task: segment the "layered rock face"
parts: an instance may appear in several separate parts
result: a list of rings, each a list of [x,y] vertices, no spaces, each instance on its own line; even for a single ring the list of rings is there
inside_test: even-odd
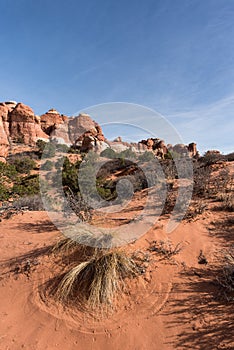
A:
[[[41,128],[40,122],[40,118],[35,116],[33,110],[29,107],[19,102],[14,109],[8,114],[9,128],[9,135],[12,141],[23,143],[27,145],[31,145],[35,144],[38,139],[47,139],[48,137]]]
[[[64,143],[68,145],[72,144],[69,138],[68,122],[69,118],[66,116],[58,114],[60,113],[54,109],[50,109],[47,113],[43,114],[40,118],[41,126],[42,130],[52,139],[55,140],[60,143]]]
[[[166,145],[164,141],[157,138],[149,138],[136,143],[130,144],[122,141],[121,137],[116,138],[113,142],[107,140],[103,134],[102,128],[87,114],[82,113],[75,117],[69,117],[62,115],[56,110],[52,109],[40,116],[35,115],[33,110],[28,106],[22,103],[12,101],[0,103],[0,161],[4,161],[8,155],[10,147],[15,143],[20,143],[31,146],[35,145],[38,139],[46,140],[54,140],[59,143],[76,146],[82,152],[86,152],[93,150],[98,153],[109,147],[118,152],[130,149],[137,153],[141,153],[147,150],[153,152],[156,157],[163,159],[168,152],[168,150],[172,150],[181,154],[188,154],[191,158],[198,155],[195,142],[188,145],[179,144],[174,146],[170,145]]]
[[[86,114],[79,114],[79,116],[74,118],[69,119],[69,134],[71,142],[79,147],[82,152],[86,152],[90,150],[95,150],[93,151],[100,152],[106,148],[105,142],[105,138],[103,134],[102,129],[96,122],[92,120],[90,116]]]
[[[77,117],[68,118],[67,116],[62,115],[54,109],[52,109],[40,116],[36,116],[31,108],[21,103],[11,102],[6,102],[0,103],[0,161],[4,161],[8,154],[10,145],[14,143],[20,143],[32,146],[36,143],[38,139],[47,140],[52,140],[69,145],[69,146],[76,143],[80,144],[82,151],[86,151],[93,149],[100,152],[107,147],[105,143],[105,139],[101,127],[86,114],[81,114]]]

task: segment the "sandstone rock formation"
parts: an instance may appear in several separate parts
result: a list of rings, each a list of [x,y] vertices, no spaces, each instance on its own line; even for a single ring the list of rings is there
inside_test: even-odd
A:
[[[90,150],[94,150],[97,152],[101,152],[103,149],[102,144],[106,140],[103,134],[102,129],[96,122],[92,120],[90,116],[86,114],[79,114],[79,116],[69,120],[69,133],[70,139],[72,143],[79,147],[82,152],[86,152]]]
[[[122,138],[119,136],[117,137],[112,141],[115,142],[122,142]]]
[[[197,150],[196,143],[193,142],[188,145],[188,150],[190,157],[194,157],[197,156],[198,151]]]
[[[78,117],[74,117],[69,120],[69,133],[70,139],[72,143],[75,143],[79,137],[83,135],[87,132],[89,132],[93,134],[93,135],[97,135],[96,123],[92,120],[90,116],[86,114],[79,114],[79,116]]]
[[[45,139],[49,137],[42,131],[38,118],[35,118],[33,110],[29,107],[19,102],[14,109],[8,114],[9,128],[9,132],[11,140],[17,142],[24,143],[27,145],[33,145],[39,138]]]
[[[46,140],[53,140],[59,143],[63,143],[69,146],[72,145],[84,152],[92,150],[98,153],[109,147],[118,152],[130,149],[137,153],[142,153],[147,150],[154,153],[155,156],[163,159],[169,150],[174,151],[183,155],[187,154],[191,157],[197,157],[198,154],[195,143],[191,143],[187,146],[182,144],[174,145],[166,145],[164,141],[158,138],[149,138],[136,143],[131,143],[123,142],[122,138],[118,137],[112,142],[107,140],[103,134],[101,126],[94,121],[88,114],[82,113],[75,117],[68,117],[61,114],[57,110],[52,109],[40,116],[35,115],[33,110],[28,106],[22,103],[18,103],[14,101],[0,103],[0,160],[5,160],[8,154],[10,147],[15,143],[22,143],[33,147],[38,139]]]
[[[143,140],[138,143],[144,145],[145,145],[149,151],[153,152],[157,157],[164,159],[165,154],[168,152],[168,149],[164,141],[157,138],[148,138],[147,140]]]
[[[101,151],[107,147],[101,127],[86,114],[80,114],[80,116],[68,118],[67,116],[61,115],[57,110],[52,109],[40,116],[35,115],[32,109],[22,103],[17,103],[13,101],[0,103],[0,160],[4,160],[8,154],[10,144],[17,143],[22,143],[26,145],[34,145],[38,139],[46,140],[50,139],[60,143],[64,143],[70,146],[79,140],[82,150],[86,151],[94,148],[97,151]]]
[[[5,131],[5,129],[3,123],[3,119],[1,115],[0,116],[0,161],[6,162],[5,161],[5,160],[8,154],[9,147],[9,143],[7,135]]]
[[[44,132],[48,135],[50,135],[53,130],[54,130],[55,126],[59,127],[59,124],[63,124],[65,120],[68,120],[58,113],[59,112],[54,109],[50,109],[49,111],[44,114],[40,116],[41,127]]]

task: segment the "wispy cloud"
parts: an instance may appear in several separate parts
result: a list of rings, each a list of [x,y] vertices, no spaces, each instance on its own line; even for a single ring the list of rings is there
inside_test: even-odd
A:
[[[200,147],[201,151],[215,148],[220,150],[225,153],[230,152],[234,150],[233,132],[234,128],[234,93],[213,103],[192,108],[190,110],[173,113],[170,113],[167,117],[180,132],[185,140],[188,140],[192,138],[196,141]]]

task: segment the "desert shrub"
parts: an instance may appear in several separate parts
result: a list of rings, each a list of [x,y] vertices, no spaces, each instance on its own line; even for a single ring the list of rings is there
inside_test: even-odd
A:
[[[47,142],[45,149],[44,147],[43,156],[45,158],[53,158],[55,156],[56,150],[56,144],[52,142],[48,143]]]
[[[180,159],[184,157],[183,155],[175,151],[171,150],[167,152],[168,153],[164,155],[165,159]]]
[[[19,176],[15,168],[15,166],[7,163],[0,162],[0,201],[4,201],[9,199],[12,194],[12,184],[16,181],[18,181],[18,178]]]
[[[19,196],[28,195],[38,194],[40,191],[39,180],[39,176],[37,175],[31,175],[33,176],[29,176],[21,178],[16,184],[15,182],[12,189],[12,193],[19,195]]]
[[[28,157],[20,157],[18,156],[10,159],[10,164],[14,165],[16,169],[16,171],[22,174],[29,174],[31,170],[32,170],[36,167],[36,163],[35,162],[32,158]]]
[[[38,141],[37,139],[36,145],[38,148],[40,153],[43,153],[45,147],[47,143],[47,142],[44,141],[40,139]]]
[[[117,196],[116,189],[116,185],[115,181],[108,179],[108,180],[103,177],[98,177],[96,180],[96,188],[98,193],[101,197],[107,201],[109,201],[115,199]]]
[[[0,179],[7,178],[11,180],[15,180],[16,179],[18,175],[16,169],[14,165],[7,163],[0,162]]]
[[[65,214],[68,218],[70,214],[74,214],[75,213],[77,217],[80,222],[89,222],[92,218],[92,209],[86,202],[79,193],[73,193],[71,189],[70,188],[66,188],[65,195],[66,193],[66,201],[63,209]]]
[[[34,195],[21,197],[13,202],[12,206],[16,208],[16,209],[27,208],[27,210],[35,211],[39,211],[44,210],[44,208],[42,200],[40,195],[38,194]]]
[[[0,201],[5,201],[9,199],[11,195],[11,189],[0,182]]]
[[[234,210],[234,196],[233,192],[229,192],[231,193],[220,193],[218,197],[219,200],[223,202],[223,209],[226,210],[233,212]]]
[[[225,156],[222,156],[224,155],[217,153],[213,153],[208,151],[203,155],[204,156],[199,158],[199,162],[203,163],[206,167],[207,166],[217,163],[216,162],[225,160]]]
[[[148,162],[156,158],[155,157],[155,156],[152,152],[146,151],[138,157],[139,161],[144,162]]]
[[[117,196],[115,195],[114,197],[110,188],[100,187],[98,185],[97,190],[98,194],[104,199],[108,201],[108,200],[112,200]]]
[[[228,161],[234,161],[234,152],[231,153],[226,155],[225,154],[225,159]]]
[[[64,163],[65,157],[61,157],[56,161],[55,166],[56,169],[61,169],[62,168]]]
[[[131,149],[127,149],[123,151],[118,154],[118,157],[121,159],[136,159],[137,157],[135,151],[134,153]]]
[[[101,157],[110,158],[108,159],[113,159],[118,157],[118,155],[114,150],[110,148],[107,148],[101,152],[100,155]]]
[[[160,160],[160,164],[162,168],[166,178],[167,179],[169,180],[178,178],[177,170],[174,162],[173,161],[173,160],[168,159],[166,160]]]
[[[64,160],[63,164],[62,173],[62,182],[63,186],[70,188],[70,189],[73,193],[77,193],[79,190],[78,179],[78,175],[79,163],[75,164],[71,163],[67,157]]]
[[[202,215],[207,209],[207,204],[201,199],[199,200],[194,202],[191,204],[190,202],[189,208],[187,210],[185,215],[183,219],[186,220],[191,221],[193,220],[200,215]]]
[[[79,149],[75,146],[73,145],[69,148],[68,153],[71,154],[80,154],[80,149]]]
[[[15,140],[16,143],[20,144],[24,144],[24,137],[25,136],[22,135],[18,136]]]
[[[41,170],[44,170],[49,171],[53,169],[53,167],[54,163],[50,160],[46,160],[46,162],[41,165]]]
[[[178,243],[178,244],[174,246],[170,240],[168,240],[162,241],[164,240],[156,241],[157,240],[150,242],[150,247],[148,248],[150,252],[155,252],[161,256],[165,258],[169,259],[173,256],[177,255],[182,249],[181,243]]]
[[[209,196],[210,192],[210,184],[211,172],[211,168],[209,167],[201,167],[199,163],[195,162],[194,165],[194,180],[193,195],[196,196],[201,196],[201,197],[205,196]]]
[[[56,149],[58,152],[67,153],[68,153],[68,152],[70,148],[70,147],[65,144],[58,144],[60,143],[56,144]]]
[[[220,274],[217,277],[217,281],[221,289],[221,294],[220,292],[221,297],[225,299],[226,301],[233,302],[234,300],[234,251],[232,250],[225,255],[224,265],[222,269]]]

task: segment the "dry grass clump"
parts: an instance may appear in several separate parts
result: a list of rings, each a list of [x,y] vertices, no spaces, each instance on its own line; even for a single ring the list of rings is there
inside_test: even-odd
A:
[[[182,246],[180,242],[174,246],[170,240],[168,240],[162,241],[164,240],[157,241],[155,240],[151,242],[150,243],[149,251],[158,253],[160,255],[168,259],[176,255],[182,250]]]
[[[89,259],[78,264],[65,274],[57,289],[56,295],[59,300],[65,302],[72,302],[76,301],[87,304],[90,307],[94,309],[100,307],[103,303],[110,306],[113,305],[114,297],[117,291],[120,291],[123,284],[124,278],[136,276],[138,273],[138,267],[133,258],[122,251],[107,251],[100,249],[96,249],[95,253]]]
[[[217,280],[221,288],[221,292],[222,296],[225,300],[230,302],[230,301],[234,302],[234,251],[228,252],[225,257],[226,263],[226,264],[223,268],[221,274],[217,278]]]
[[[188,209],[183,219],[185,220],[192,221],[198,217],[198,216],[203,214],[207,209],[207,204],[202,200],[192,200],[194,201],[190,204]]]
[[[220,193],[218,197],[219,200],[223,202],[223,209],[229,211],[234,211],[234,194],[232,193]]]

